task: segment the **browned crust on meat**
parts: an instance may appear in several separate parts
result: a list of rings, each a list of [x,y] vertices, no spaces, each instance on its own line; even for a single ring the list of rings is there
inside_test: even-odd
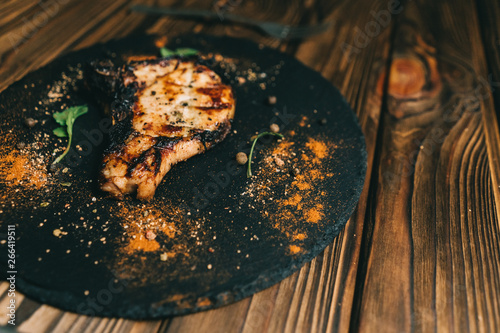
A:
[[[186,59],[157,59],[143,61],[116,69],[106,63],[104,67],[93,68],[94,85],[108,90],[113,96],[111,103],[111,114],[114,125],[110,134],[111,143],[104,156],[99,182],[101,189],[118,199],[123,199],[126,194],[134,195],[141,200],[148,200],[152,198],[158,185],[172,166],[193,156],[202,153],[224,139],[230,131],[235,105],[231,88],[221,83],[219,77],[206,66],[188,63]],[[186,123],[182,108],[187,105],[180,104],[180,111],[171,110],[177,108],[167,104],[179,97],[186,98],[186,92],[193,91],[193,95],[202,97],[202,100],[192,99],[190,109],[190,120],[197,113],[193,110],[198,110],[198,116],[203,117],[202,128],[195,126],[199,123]],[[163,68],[169,68],[173,71],[181,69],[171,74],[152,76],[148,73],[141,76],[142,82],[134,73],[134,66],[141,66],[147,71],[149,65],[158,65]],[[201,73],[204,86],[179,85],[184,75],[188,75],[191,64],[194,78]],[[159,82],[159,86],[164,87],[163,91],[149,91]],[[163,115],[161,111],[162,101],[170,113]],[[160,113],[150,110],[159,107]],[[162,98],[155,98],[158,93]],[[149,104],[143,105],[140,100]]]

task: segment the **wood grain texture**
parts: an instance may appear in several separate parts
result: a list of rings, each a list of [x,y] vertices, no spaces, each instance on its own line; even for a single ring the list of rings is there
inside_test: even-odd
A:
[[[499,330],[499,306],[500,294],[497,285],[500,276],[495,261],[499,246],[488,240],[488,235],[498,235],[497,211],[488,157],[484,126],[495,126],[482,120],[494,112],[488,87],[481,87],[481,75],[486,75],[478,59],[484,59],[474,4],[470,1],[439,2],[423,1],[407,2],[398,23],[387,86],[387,101],[383,116],[381,141],[377,143],[377,167],[374,171],[377,182],[372,189],[373,208],[368,217],[374,228],[365,245],[368,249],[361,300],[357,322],[359,331],[372,331],[383,330],[387,332],[472,331],[486,332]]]
[[[484,119],[490,167],[492,174],[493,188],[496,198],[496,206],[500,208],[500,170],[498,166],[500,163],[500,133],[499,129],[500,109],[500,22],[497,17],[500,17],[500,4],[497,2],[491,2],[480,0],[477,1],[478,15],[486,58],[478,57],[479,65],[484,76],[489,86],[490,91],[493,95],[494,107],[491,99],[486,100],[486,106],[482,109],[490,111],[485,114]]]
[[[268,1],[229,1],[224,10],[258,19],[293,24],[305,24],[328,20],[336,22],[331,32],[300,41],[282,42],[247,28],[221,22],[200,22],[132,13],[127,9],[132,1],[60,0],[58,9],[45,23],[30,30],[27,23],[43,10],[37,0],[0,2],[0,91],[16,80],[64,53],[133,33],[147,32],[173,36],[192,31],[248,38],[291,54],[318,71],[338,87],[356,112],[366,137],[368,156],[367,180],[358,207],[344,230],[324,252],[293,275],[276,285],[239,302],[219,309],[157,321],[135,321],[116,318],[90,318],[43,305],[18,293],[17,321],[20,332],[235,332],[378,331],[389,332],[468,331],[489,332],[500,331],[500,243],[498,179],[499,137],[491,89],[481,83],[491,73],[499,82],[500,65],[497,42],[500,31],[495,13],[500,12],[498,4],[490,11],[490,3],[484,0],[477,5],[468,0],[438,2],[413,0],[392,8],[393,13],[385,16],[391,2],[384,0],[360,2],[316,0]],[[168,6],[214,9],[214,2],[197,0],[145,0],[133,2]],[[0,283],[0,309],[8,303],[7,283]],[[16,45],[12,34],[23,37],[23,29],[31,34]],[[6,325],[6,315],[0,310],[0,324]],[[475,92],[478,86],[483,97],[478,98]],[[478,20],[478,10],[487,20]]]

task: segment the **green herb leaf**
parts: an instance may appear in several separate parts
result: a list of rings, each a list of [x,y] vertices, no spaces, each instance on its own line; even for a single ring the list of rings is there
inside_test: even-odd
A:
[[[67,137],[68,135],[66,131],[66,128],[64,127],[59,127],[55,129],[54,128],[53,132],[56,136],[61,137]]]
[[[175,51],[177,55],[182,56],[188,57],[189,56],[197,55],[198,53],[198,51],[194,49],[190,48],[179,48]]]
[[[55,164],[60,162],[69,151],[71,146],[73,130],[74,123],[78,117],[88,112],[88,108],[85,104],[80,106],[70,107],[63,111],[54,113],[53,116],[56,122],[64,126],[53,130],[54,134],[60,137],[64,137],[61,135],[63,132],[65,137],[69,137],[67,149],[52,163]]]
[[[53,114],[53,117],[58,124],[62,126],[64,126],[66,125],[66,121],[67,119],[68,113],[64,111],[60,112],[57,112]]]
[[[162,57],[167,57],[172,56],[176,54],[175,52],[167,48],[163,47],[161,48],[160,49],[160,53]]]
[[[252,161],[252,157],[256,143],[260,137],[267,135],[271,135],[276,136],[283,139],[284,137],[283,135],[278,133],[272,132],[263,132],[259,134],[258,134],[253,141],[253,143],[250,152],[248,162],[247,174],[247,178],[251,178],[252,177],[251,166]]]
[[[196,55],[198,54],[198,51],[194,49],[190,48],[179,48],[174,51],[164,47],[160,48],[160,53],[162,57],[181,56],[186,57]]]

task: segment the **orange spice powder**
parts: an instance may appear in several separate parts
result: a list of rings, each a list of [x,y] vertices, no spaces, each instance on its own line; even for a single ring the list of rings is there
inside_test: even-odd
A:
[[[130,253],[141,250],[145,252],[150,252],[158,250],[160,248],[160,244],[155,240],[147,240],[143,233],[136,233],[132,235],[131,234],[131,239],[128,244],[126,248],[126,253]]]
[[[295,193],[290,199],[286,200],[283,201],[283,205],[287,205],[298,206],[302,200],[303,198],[299,193]]]
[[[2,175],[5,180],[12,183],[16,185],[25,177],[27,171],[26,167],[25,167],[28,163],[27,159],[22,156],[16,156],[19,155],[15,152],[12,152],[5,156],[0,159],[1,167],[0,171]]]
[[[293,255],[302,251],[301,243],[308,237],[308,225],[324,223],[325,210],[328,205],[324,196],[316,190],[324,180],[333,177],[333,173],[321,162],[332,153],[336,145],[324,138],[311,138],[303,145],[294,142],[285,134],[288,140],[284,140],[274,147],[261,151],[263,155],[260,162],[256,163],[253,181],[249,184],[243,194],[250,198],[254,207],[262,212],[262,216],[271,221],[273,228],[281,231],[282,235],[292,243],[289,248],[289,253]],[[282,188],[286,187],[286,192],[275,192],[275,188]],[[277,165],[275,156],[283,161],[284,165]],[[298,172],[290,172],[297,168]]]
[[[292,254],[293,255],[298,253],[302,251],[302,248],[299,246],[291,244],[290,246],[289,244],[289,250],[290,254]]]
[[[23,154],[16,150],[14,150],[0,157],[0,175],[8,185],[18,185],[22,184],[35,186],[36,188],[40,188],[46,184],[47,178],[47,171],[45,170],[46,166],[38,161],[33,161],[25,154]]]
[[[322,159],[326,157],[328,153],[328,147],[325,142],[321,141],[311,138],[310,137],[307,143],[306,142],[306,147],[310,149],[317,158]]]
[[[170,207],[165,207],[165,213],[148,205],[123,202],[115,207],[113,213],[122,218],[122,222],[126,243],[123,248],[124,252],[129,255],[139,251],[150,252],[159,250],[161,246],[157,239],[148,239],[145,234],[151,231],[154,235],[161,234],[173,239],[178,231],[174,223],[169,219],[178,217],[181,211]]]
[[[323,206],[322,204],[318,204],[313,208],[312,208],[305,212],[304,216],[307,222],[312,223],[317,223],[322,219],[324,215],[322,211],[323,211]]]
[[[297,240],[301,241],[305,239],[306,237],[307,239],[307,235],[303,233],[300,233],[293,235],[293,240]]]

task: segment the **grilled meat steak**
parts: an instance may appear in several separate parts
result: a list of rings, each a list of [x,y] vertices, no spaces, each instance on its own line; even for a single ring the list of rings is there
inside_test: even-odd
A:
[[[230,130],[235,108],[235,102],[231,88],[221,82],[220,77],[210,69],[196,60],[175,57],[164,59],[154,59],[131,63],[117,68],[109,61],[92,63],[89,85],[94,88],[99,99],[107,104],[113,124],[110,134],[111,144],[105,152],[100,177],[100,188],[120,200],[127,194],[135,195],[139,200],[148,200],[152,198],[158,185],[173,165],[205,151],[224,139]]]

